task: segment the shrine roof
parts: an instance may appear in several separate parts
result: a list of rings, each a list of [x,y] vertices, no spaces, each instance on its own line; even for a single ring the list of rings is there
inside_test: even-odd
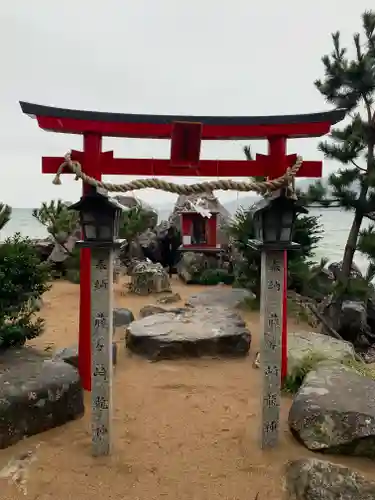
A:
[[[317,113],[286,115],[262,116],[209,116],[130,114],[68,109],[42,105],[20,101],[20,105],[23,113],[37,118],[39,126],[43,129],[56,132],[76,134],[89,133],[96,133],[104,136],[150,138],[170,138],[173,122],[194,122],[203,124],[202,139],[228,139],[261,138],[276,134],[280,134],[290,137],[315,137],[323,135],[329,131],[330,126],[340,121],[344,118],[346,111],[342,109],[336,109]]]
[[[189,210],[182,210],[180,213],[180,215],[201,215],[201,213],[197,210],[191,209],[187,209]],[[218,210],[212,210],[208,208],[202,207],[213,215],[216,215],[220,213]]]

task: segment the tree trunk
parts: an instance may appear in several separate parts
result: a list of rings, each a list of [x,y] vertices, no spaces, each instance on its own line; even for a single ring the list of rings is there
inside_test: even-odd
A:
[[[341,275],[342,285],[346,288],[349,278],[352,267],[353,260],[357,245],[357,242],[363,218],[362,212],[357,209],[350,229],[347,241],[345,247],[342,266],[342,271]],[[366,193],[363,195],[366,196]],[[366,190],[367,193],[367,187]]]
[[[361,207],[365,204],[367,195],[369,189],[368,180],[362,184],[358,200],[359,202],[359,208],[355,209],[355,214],[345,247],[342,268],[342,283],[346,289],[352,267],[353,260],[356,249],[358,237],[363,219],[365,214]],[[367,176],[372,173],[374,156],[374,145],[372,141],[368,144],[367,165]]]

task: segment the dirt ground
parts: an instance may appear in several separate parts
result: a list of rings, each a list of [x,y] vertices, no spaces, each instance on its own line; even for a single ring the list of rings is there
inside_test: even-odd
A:
[[[282,423],[280,444],[276,450],[264,452],[259,449],[258,440],[260,405],[260,371],[252,367],[253,356],[258,349],[258,313],[245,313],[244,316],[253,335],[251,354],[246,360],[201,360],[152,363],[127,354],[120,337],[118,365],[115,372],[114,389],[114,438],[113,455],[105,458],[91,458],[90,413],[90,396],[86,394],[87,412],[84,418],[48,432],[29,438],[6,450],[0,450],[0,470],[12,459],[40,444],[36,454],[37,460],[31,464],[28,482],[28,498],[35,500],[86,500],[95,498],[105,500],[224,500],[253,500],[259,491],[259,500],[277,500],[281,499],[283,466],[288,460],[313,455],[294,441],[287,428],[287,418],[290,400],[284,397],[282,404]],[[31,344],[43,349],[49,346],[63,347],[77,342],[79,290],[77,285],[59,281],[46,296],[42,314],[48,323],[45,334]],[[115,305],[127,307],[137,314],[142,306],[156,301],[149,297],[121,296],[119,286],[115,292]],[[331,460],[356,468],[375,480],[374,462],[363,459],[347,459],[341,457]],[[24,497],[16,487],[0,478],[1,500],[13,500]],[[184,299],[203,287],[184,286],[175,278],[172,289]],[[304,329],[291,321],[290,329]]]

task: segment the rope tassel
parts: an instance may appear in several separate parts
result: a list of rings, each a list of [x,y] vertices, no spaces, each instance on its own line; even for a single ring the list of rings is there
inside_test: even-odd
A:
[[[77,181],[81,178],[80,174],[82,173],[81,165],[77,162],[73,162],[71,158],[71,152],[68,152],[64,157],[65,161],[61,164],[56,173],[55,177],[52,182],[55,185],[60,185],[62,184],[61,179],[61,175],[64,171],[65,167],[68,167],[72,172],[76,174],[75,177],[75,181]]]
[[[65,154],[64,161],[60,166],[53,181],[53,185],[61,185],[61,175],[66,167],[75,174],[75,181],[80,180],[94,187],[101,188],[111,192],[123,193],[125,192],[147,188],[152,188],[180,195],[181,194],[186,195],[204,193],[210,193],[215,190],[223,190],[227,191],[232,190],[243,192],[248,192],[253,191],[262,195],[287,187],[287,191],[292,198],[296,198],[294,184],[295,177],[302,164],[302,157],[298,156],[294,165],[286,171],[284,175],[276,179],[256,182],[240,182],[229,180],[220,180],[191,184],[177,184],[156,178],[144,179],[138,179],[129,183],[119,184],[108,183],[99,181],[89,176],[83,172],[80,163],[71,159],[71,152]]]

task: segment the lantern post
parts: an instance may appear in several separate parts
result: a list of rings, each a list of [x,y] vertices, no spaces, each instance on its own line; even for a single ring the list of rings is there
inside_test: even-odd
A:
[[[297,214],[309,212],[304,208],[298,205],[295,200],[286,197],[284,191],[279,191],[262,200],[253,207],[252,214],[255,240],[249,240],[250,247],[261,252],[261,317],[262,331],[260,356],[262,373],[261,445],[262,449],[275,447],[278,443],[280,412],[281,385],[282,347],[281,341],[284,309],[283,304],[284,282],[286,274],[284,252],[297,249],[301,246],[292,242],[293,230]]]
[[[92,452],[93,456],[109,455],[111,451],[112,437],[112,395],[113,349],[112,343],[113,331],[113,272],[114,250],[122,245],[122,240],[117,239],[119,229],[121,214],[124,208],[117,202],[91,186],[76,204],[72,204],[69,209],[79,211],[83,240],[76,243],[80,248],[90,248],[91,257],[91,394],[92,410],[91,414],[92,424]]]

